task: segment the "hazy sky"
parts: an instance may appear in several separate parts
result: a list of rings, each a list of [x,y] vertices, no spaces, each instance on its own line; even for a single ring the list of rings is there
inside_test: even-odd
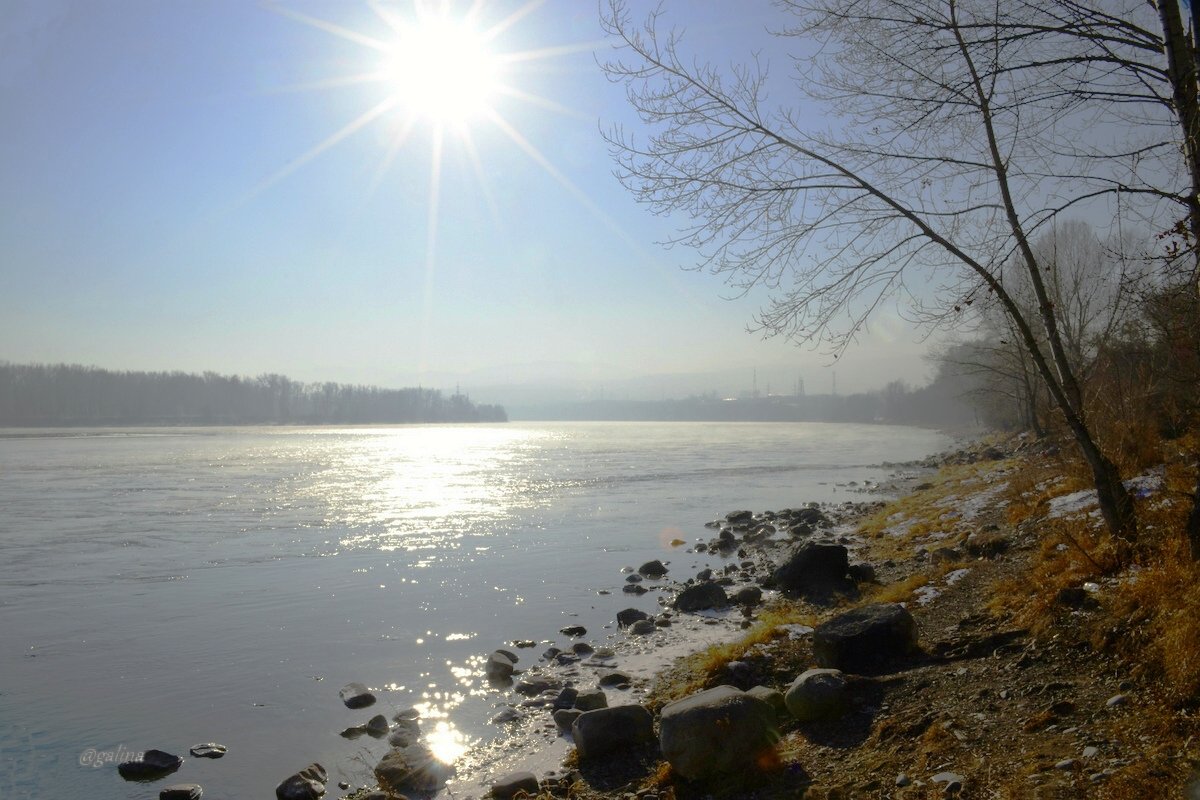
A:
[[[5,0],[0,30],[0,360],[85,363],[114,368],[287,374],[302,380],[472,386],[566,376],[605,380],[647,373],[739,370],[801,374],[813,392],[830,385],[829,357],[745,332],[763,296],[738,298],[715,277],[681,270],[692,254],[656,246],[675,226],[636,205],[615,180],[600,128],[632,121],[620,87],[608,83],[595,61],[608,50],[591,0],[484,2],[477,27],[496,30],[489,49],[508,58],[495,81],[512,90],[480,98],[448,81],[436,62],[456,45],[428,32],[402,50],[410,60],[393,64],[393,44],[415,14],[412,0],[394,3],[395,26],[365,2]],[[759,48],[781,61],[764,30],[778,19],[768,0],[668,3],[688,29],[688,49],[725,64]],[[888,311],[837,368],[838,388],[849,391],[901,377],[920,383],[927,372],[915,334]],[[441,90],[467,93],[450,108],[429,96]],[[468,61],[461,82],[483,67]]]

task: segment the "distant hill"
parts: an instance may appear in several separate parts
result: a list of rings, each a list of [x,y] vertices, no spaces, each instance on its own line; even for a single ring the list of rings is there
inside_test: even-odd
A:
[[[421,388],[392,389],[332,383],[300,383],[281,375],[267,374],[253,378],[206,373],[160,372],[118,372],[75,365],[19,365],[0,362],[0,426],[328,424],[364,424],[508,421],[502,406],[475,404],[462,394],[444,396],[440,391]]]

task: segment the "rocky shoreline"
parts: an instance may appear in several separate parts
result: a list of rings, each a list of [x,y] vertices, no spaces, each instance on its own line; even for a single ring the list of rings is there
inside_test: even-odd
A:
[[[878,500],[806,505],[774,512],[733,511],[707,524],[710,533],[691,542],[670,542],[682,552],[712,557],[710,564],[693,575],[676,575],[661,559],[626,567],[620,584],[599,593],[624,593],[632,599],[655,592],[660,608],[654,615],[632,607],[618,612],[612,628],[596,636],[580,626],[567,626],[540,644],[529,639],[505,644],[488,655],[483,667],[491,690],[505,698],[490,721],[501,733],[491,741],[474,747],[451,767],[439,762],[424,739],[417,710],[404,708],[390,718],[378,713],[341,732],[342,737],[386,739],[390,748],[372,769],[374,785],[331,783],[325,766],[314,763],[279,781],[275,795],[281,800],[306,800],[338,794],[354,799],[433,795],[444,790],[457,797],[510,796],[518,790],[532,791],[531,775],[540,789],[558,791],[576,782],[578,774],[560,767],[573,746],[594,762],[619,751],[633,730],[649,742],[651,716],[645,708],[654,680],[682,657],[706,647],[734,640],[756,621],[760,608],[814,569],[835,571],[816,580],[830,596],[855,592],[856,581],[870,580],[875,572],[867,565],[848,563],[855,545],[846,532],[852,522],[882,505]],[[159,751],[148,752],[119,766],[122,775],[141,782],[155,781],[178,770],[184,759]],[[848,492],[899,494],[929,468],[927,464],[886,465],[897,470],[888,486],[853,482],[839,487]],[[782,585],[776,583],[777,568],[791,548],[801,542],[827,561],[784,570]],[[370,709],[377,699],[366,686],[352,682],[338,692],[343,704],[349,709]],[[161,788],[160,798],[201,798],[203,787],[186,782]],[[192,756],[218,758],[225,753],[222,744],[206,743],[193,748]],[[151,763],[159,754],[172,764]]]

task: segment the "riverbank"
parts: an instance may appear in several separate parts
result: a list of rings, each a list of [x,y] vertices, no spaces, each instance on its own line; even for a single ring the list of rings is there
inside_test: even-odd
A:
[[[855,508],[816,535],[846,547],[853,563],[872,565],[875,575],[829,603],[789,599],[768,590],[766,604],[736,614],[740,636],[729,631],[730,612],[710,617],[726,625],[724,639],[676,661],[620,700],[636,702],[657,715],[671,702],[718,685],[785,691],[814,662],[813,629],[853,607],[902,603],[917,624],[918,648],[868,676],[848,675],[844,712],[834,718],[802,722],[782,717],[776,755],[769,766],[715,779],[687,781],[661,759],[656,745],[622,751],[599,760],[580,760],[556,734],[553,756],[567,752],[566,765],[544,768],[544,762],[497,759],[491,768],[530,769],[540,778],[539,795],[593,800],[686,798],[707,796],[840,798],[1019,797],[1049,798],[1186,796],[1198,763],[1195,628],[1160,620],[1163,585],[1171,557],[1166,541],[1141,559],[1155,558],[1154,565],[1115,566],[1096,524],[1094,502],[1050,448],[1021,438],[969,447],[930,463],[909,465],[890,489],[900,496],[892,502]],[[1144,518],[1169,530],[1173,484],[1187,481],[1167,465],[1136,480]],[[734,572],[759,585],[792,544],[790,534],[747,545],[739,531],[741,557]],[[674,646],[692,645],[684,614],[673,614],[676,630],[687,632]],[[476,774],[480,797],[502,776]],[[767,514],[751,520],[773,525]],[[1188,575],[1174,576],[1186,588]]]

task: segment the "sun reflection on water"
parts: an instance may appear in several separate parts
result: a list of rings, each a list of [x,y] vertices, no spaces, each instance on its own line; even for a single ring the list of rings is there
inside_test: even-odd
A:
[[[457,540],[464,534],[484,531],[511,517],[515,511],[545,502],[545,487],[538,481],[530,481],[526,464],[537,457],[543,433],[512,428],[431,426],[346,432],[344,444],[330,468],[315,475],[309,490],[326,509],[326,525],[343,529],[338,543],[342,548],[421,551],[431,554],[416,566],[427,565],[441,553],[461,547]]]

